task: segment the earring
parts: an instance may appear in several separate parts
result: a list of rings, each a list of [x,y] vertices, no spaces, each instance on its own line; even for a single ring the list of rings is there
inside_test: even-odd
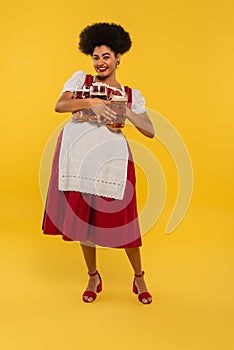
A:
[[[117,61],[117,65],[121,64],[120,63],[120,61]]]

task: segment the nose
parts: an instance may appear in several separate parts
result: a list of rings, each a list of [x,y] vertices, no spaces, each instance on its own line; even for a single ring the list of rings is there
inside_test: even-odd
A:
[[[100,66],[103,65],[103,61],[104,62],[102,57],[100,57],[97,63],[99,67]]]

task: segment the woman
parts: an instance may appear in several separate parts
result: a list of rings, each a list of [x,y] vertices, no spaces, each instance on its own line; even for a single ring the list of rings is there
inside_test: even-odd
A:
[[[77,98],[76,91],[82,88],[88,90],[95,85],[100,92],[104,86],[107,91],[108,96],[112,95],[122,96],[127,93],[128,97],[128,105],[126,109],[126,118],[130,120],[142,134],[148,137],[154,137],[153,127],[144,106],[145,102],[139,90],[124,87],[116,79],[116,68],[120,64],[121,56],[131,48],[131,40],[129,35],[120,25],[105,23],[97,23],[85,28],[80,34],[79,48],[83,53],[92,57],[93,66],[98,75],[92,76],[80,71],[76,72],[65,84],[60,97],[55,106],[55,112],[72,112],[73,120],[67,124],[59,137],[55,151],[49,188],[43,224],[43,233],[48,234],[61,234],[63,239],[69,241],[80,241],[89,276],[88,286],[82,297],[84,302],[93,302],[96,298],[96,294],[102,290],[102,282],[101,277],[96,267],[96,245],[117,248],[124,248],[134,271],[133,291],[137,294],[140,302],[147,304],[152,303],[152,297],[148,291],[144,279],[144,272],[141,267],[140,246],[142,245],[137,214],[134,165],[130,149],[124,136],[119,128],[113,127],[117,117],[116,111],[112,107],[111,100],[103,100],[99,98]]]

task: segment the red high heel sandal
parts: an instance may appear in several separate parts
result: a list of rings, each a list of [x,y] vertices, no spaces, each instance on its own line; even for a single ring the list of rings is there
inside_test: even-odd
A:
[[[93,302],[96,298],[97,295],[95,294],[101,292],[102,290],[102,280],[100,275],[98,271],[96,271],[96,272],[92,274],[88,272],[89,276],[94,276],[98,275],[99,277],[100,282],[99,283],[97,286],[96,293],[95,292],[91,291],[85,291],[82,296],[83,301],[88,303]],[[93,299],[93,300],[90,301],[90,300],[84,298],[85,296],[90,297],[94,298]]]
[[[138,295],[138,297],[139,301],[144,304],[150,304],[152,301],[152,297],[149,292],[143,292]],[[142,273],[140,275],[134,274],[134,278],[135,276],[133,283],[133,292],[136,294],[138,294],[138,290],[135,283],[135,279],[139,277],[142,277],[144,275],[144,271],[142,271]],[[143,299],[146,299],[147,301],[148,302],[143,302]],[[151,298],[151,300],[148,300],[148,298]]]

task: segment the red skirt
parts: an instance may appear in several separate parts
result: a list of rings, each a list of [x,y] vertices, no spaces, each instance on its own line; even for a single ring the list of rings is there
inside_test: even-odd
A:
[[[59,163],[59,156],[62,138],[62,131],[57,142],[52,167],[52,171],[49,185],[45,210],[42,228],[44,234],[57,235],[62,235],[63,240],[68,241],[78,241],[92,246],[92,244],[105,247],[122,248],[130,248],[142,246],[137,210],[137,206],[135,184],[135,172],[134,165],[130,149],[129,154],[126,186],[123,200],[108,198],[90,194],[72,191],[58,191],[58,185]]]

